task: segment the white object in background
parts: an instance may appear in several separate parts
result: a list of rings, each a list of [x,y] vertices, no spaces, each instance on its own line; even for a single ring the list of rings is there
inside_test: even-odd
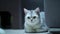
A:
[[[1,27],[0,30],[0,34],[5,34],[5,32]]]

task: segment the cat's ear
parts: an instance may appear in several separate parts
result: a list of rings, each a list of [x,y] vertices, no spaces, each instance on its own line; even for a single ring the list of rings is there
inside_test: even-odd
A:
[[[38,7],[34,10],[38,13],[40,12],[40,8]]]
[[[25,15],[28,11],[25,7],[24,10]]]

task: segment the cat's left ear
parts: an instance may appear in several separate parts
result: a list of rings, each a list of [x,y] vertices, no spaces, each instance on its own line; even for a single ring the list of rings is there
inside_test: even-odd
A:
[[[40,12],[40,8],[38,7],[34,10],[38,13]]]
[[[25,15],[28,11],[25,7],[24,10]]]

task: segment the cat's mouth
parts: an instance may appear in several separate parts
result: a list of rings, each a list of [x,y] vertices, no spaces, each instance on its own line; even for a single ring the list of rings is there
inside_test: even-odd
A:
[[[31,21],[33,21],[32,19]]]

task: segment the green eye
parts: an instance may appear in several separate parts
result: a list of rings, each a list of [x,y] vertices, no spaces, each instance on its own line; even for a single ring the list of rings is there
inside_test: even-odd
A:
[[[35,19],[37,17],[35,16],[32,18]]]
[[[30,19],[30,17],[26,17],[29,19]]]

